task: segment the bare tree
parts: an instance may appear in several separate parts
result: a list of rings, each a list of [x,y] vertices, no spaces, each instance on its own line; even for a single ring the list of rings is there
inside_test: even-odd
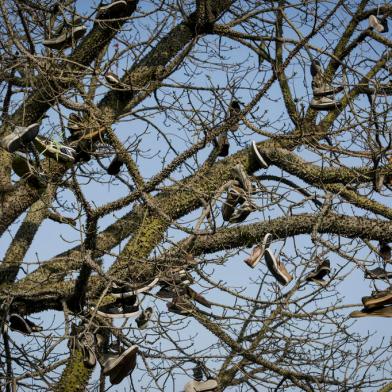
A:
[[[391,100],[392,43],[388,29],[392,5],[373,1],[293,1],[187,0],[165,1],[114,0],[108,3],[68,0],[0,0],[0,85],[1,91],[0,208],[1,257],[0,269],[1,329],[0,386],[5,391],[161,390],[186,391],[216,390],[249,391],[392,391],[390,342],[365,330],[380,328],[392,314],[392,294],[389,289],[392,231]]]

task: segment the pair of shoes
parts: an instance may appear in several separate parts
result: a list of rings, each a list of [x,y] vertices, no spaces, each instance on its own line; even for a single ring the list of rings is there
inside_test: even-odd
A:
[[[341,107],[341,103],[335,100],[328,97],[328,96],[332,96],[342,91],[344,86],[333,87],[328,84],[325,81],[323,68],[319,60],[313,59],[311,63],[310,71],[313,78],[312,83],[313,97],[310,103],[310,108],[317,110],[322,110],[329,111]]]
[[[392,287],[387,290],[374,292],[371,296],[366,296],[362,298],[362,302],[365,307],[359,311],[355,311],[350,314],[350,317],[355,318],[370,316],[383,317],[392,317]]]
[[[205,381],[202,381],[192,380],[187,383],[184,388],[184,392],[203,392],[214,391],[218,388],[218,384],[216,380],[214,379],[209,379]]]
[[[28,183],[37,188],[45,188],[48,182],[48,179],[45,173],[34,166],[32,162],[24,155],[17,153],[15,153],[12,158],[12,169],[22,180],[26,180]]]
[[[368,20],[369,22],[369,27],[374,28],[377,32],[381,33],[385,33],[389,32],[389,29],[387,19],[384,18],[384,19],[380,21],[375,15],[370,15]]]
[[[126,318],[135,317],[139,315],[140,308],[139,307],[139,303],[138,299],[136,295],[133,295],[128,297],[117,298],[115,302],[104,305],[97,308],[97,314],[103,317],[114,319],[117,318]]]
[[[107,169],[107,173],[110,175],[118,175],[122,166],[124,165],[124,161],[120,158],[120,156],[116,154],[116,155],[111,162]]]
[[[243,261],[250,267],[253,268],[257,267],[256,266],[264,255],[265,254],[265,250],[269,247],[272,242],[272,235],[271,233],[267,233],[264,237],[262,242],[254,247],[250,256]]]
[[[313,282],[322,286],[324,286],[328,283],[324,280],[324,277],[330,273],[330,260],[328,259],[323,259],[314,270],[309,273],[306,279],[306,281]]]
[[[26,318],[24,318],[18,314],[14,313],[10,315],[8,320],[9,326],[9,328],[14,331],[29,335],[32,333],[42,331],[42,328]]]
[[[119,351],[107,351],[102,355],[101,364],[104,376],[109,376],[111,384],[115,385],[120,383],[126,377],[132,373],[136,366],[137,355],[139,347],[136,345],[132,345],[125,350],[119,349]]]
[[[77,154],[73,148],[46,138],[37,136],[34,140],[34,144],[38,151],[48,157],[57,160],[55,161],[68,162],[74,162]]]
[[[150,320],[153,314],[153,309],[150,307],[149,307],[142,311],[142,312],[139,317],[135,320],[137,325],[140,330],[144,330],[147,327]]]
[[[125,0],[117,0],[110,3],[105,4],[101,4],[97,11],[97,19],[108,19],[125,10],[127,6],[127,1]]]
[[[26,127],[22,126],[16,126],[11,134],[5,136],[0,139],[0,144],[3,148],[12,153],[19,150],[23,147],[26,146],[36,138],[38,134],[39,130],[39,123],[34,123]]]

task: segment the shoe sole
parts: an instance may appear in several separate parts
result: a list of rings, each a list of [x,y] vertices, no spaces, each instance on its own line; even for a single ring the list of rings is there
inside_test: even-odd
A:
[[[26,128],[24,132],[12,142],[10,144],[8,147],[8,151],[12,153],[18,150],[25,144],[27,144],[31,142],[35,139],[38,134],[39,130],[39,124],[35,123],[27,127]]]
[[[137,294],[146,292],[150,290],[154,287],[155,287],[159,280],[159,278],[155,278],[150,284],[139,289],[137,289],[133,291],[122,293],[111,293],[111,297],[112,296],[115,298],[128,298],[132,296]]]
[[[260,246],[261,249],[260,256],[252,262],[250,257],[244,260],[247,265],[252,268],[255,268],[258,263],[259,263],[261,259],[264,255],[265,254],[265,250],[269,247],[272,241],[272,235],[271,233],[267,233],[264,237],[261,245]]]
[[[269,249],[267,249],[264,256],[266,261],[267,266],[272,275],[274,276],[279,283],[283,285],[287,285],[290,281],[284,275],[280,273],[278,266],[278,263],[276,257],[271,253]]]
[[[392,291],[388,293],[387,293],[383,296],[378,297],[380,298],[368,297],[363,297],[362,300],[363,304],[367,309],[382,306],[389,304],[392,304]]]
[[[314,91],[313,89],[313,95],[316,97],[323,97],[331,95],[337,94],[342,91],[343,91],[343,87],[342,86],[340,87],[332,88],[328,90],[320,92]]]
[[[131,346],[120,355],[113,363],[110,368],[106,369],[103,369],[103,373],[104,375],[108,375],[110,372],[114,370],[116,366],[117,366],[123,361],[138,351],[138,346],[136,345],[132,345],[134,346]]]
[[[268,168],[268,165],[264,159],[261,155],[258,149],[255,141],[252,141],[252,148],[260,164],[261,164],[262,168]]]
[[[321,105],[315,104],[310,104],[310,108],[315,109],[313,110],[325,111],[329,111],[333,110],[338,109],[341,107],[340,103],[337,103],[333,104],[319,104]]]
[[[392,316],[392,306],[378,308],[371,310],[365,308],[360,311],[355,311],[350,314],[351,319],[352,318],[358,318],[371,316],[374,317],[384,317],[391,318]]]

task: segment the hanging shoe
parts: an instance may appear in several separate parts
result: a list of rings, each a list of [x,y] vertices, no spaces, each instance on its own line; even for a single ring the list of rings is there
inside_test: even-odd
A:
[[[380,241],[379,248],[379,253],[382,258],[386,263],[390,262],[391,258],[391,249],[389,245],[387,243]]]
[[[237,100],[232,100],[229,107],[229,118],[230,122],[233,122],[233,117],[236,117],[235,122],[230,125],[230,129],[229,130],[234,133],[235,132],[239,129],[239,118],[238,116],[241,112],[240,102]]]
[[[106,71],[105,78],[106,82],[112,86],[117,86],[121,85],[121,81],[118,77],[118,76],[113,73],[109,71],[107,73]]]
[[[317,75],[323,74],[323,68],[320,61],[316,59],[313,59],[311,63],[310,70],[312,77],[314,77]]]
[[[138,316],[139,312],[139,304],[137,296],[133,296],[125,299],[118,299],[114,302],[109,304],[98,307],[97,314],[107,318],[127,318],[134,317]]]
[[[183,287],[190,284],[194,283],[192,276],[183,268],[181,267],[174,267],[164,272],[159,278],[159,282],[164,285],[176,286]]]
[[[385,19],[380,22],[378,18],[374,15],[370,15],[368,20],[369,22],[369,27],[374,28],[377,32],[381,33],[385,33],[389,31],[387,20],[388,19]]]
[[[313,95],[316,97],[325,97],[325,96],[338,94],[339,92],[343,91],[344,87],[342,86],[333,87],[326,83],[322,83],[321,85],[317,86],[312,82],[312,87]]]
[[[101,3],[101,4],[97,11],[97,19],[105,18],[109,18],[111,14],[117,14],[125,10],[127,6],[127,2],[124,0],[119,0],[106,4]]]
[[[94,335],[90,332],[84,332],[84,333],[80,335],[76,338],[83,355],[83,363],[85,367],[89,369],[93,369],[95,367],[96,363],[96,356],[94,350],[96,346],[96,340]]]
[[[108,351],[103,354],[102,365],[103,370],[103,374],[110,377],[110,382],[115,385],[120,383],[124,378],[131,374],[136,366],[136,362],[138,350],[138,345],[132,345],[122,352],[116,352]]]
[[[124,162],[120,157],[119,155],[116,155],[110,164],[107,169],[107,173],[110,175],[118,175],[122,166],[123,166]]]
[[[43,41],[43,45],[51,49],[60,50],[65,49],[72,46],[72,44],[77,42],[81,38],[85,35],[87,28],[83,24],[79,26],[68,26],[62,34],[56,37],[51,38]]]
[[[378,267],[372,270],[366,270],[364,274],[365,279],[383,279],[383,280],[392,278],[392,272],[387,272],[384,268]]]
[[[14,313],[9,315],[9,326],[11,330],[19,332],[28,335],[35,332],[40,332],[43,328],[37,325],[31,321],[26,318],[24,318],[18,314]]]
[[[232,173],[233,178],[239,182],[241,187],[247,194],[251,194],[253,191],[252,181],[251,181],[242,164],[238,163],[240,164],[235,165],[231,170],[231,175]]]
[[[193,370],[193,377],[195,381],[202,381],[203,377],[203,367],[202,363],[198,362],[194,369]]]
[[[287,285],[293,278],[288,272],[285,267],[278,258],[274,255],[270,249],[266,249],[265,254],[266,263],[268,268],[271,273],[279,283],[283,285]]]
[[[224,157],[228,156],[229,152],[230,145],[228,139],[227,132],[224,132],[218,136],[217,143],[219,150],[218,156],[220,157]]]
[[[116,298],[126,298],[131,297],[137,294],[146,292],[152,289],[158,282],[160,278],[155,278],[147,284],[143,283],[138,284],[134,284],[128,283],[129,284],[119,285],[114,282],[110,290],[111,295]]]
[[[200,381],[192,380],[186,384],[184,388],[184,392],[210,392],[214,391],[218,388],[218,384],[216,380],[214,379],[210,379],[206,381]]]
[[[171,299],[178,295],[177,294],[172,288],[170,285],[166,284],[163,284],[160,289],[155,295],[160,298],[165,299]]]
[[[318,284],[322,286],[324,286],[328,283],[324,280],[324,277],[330,273],[330,263],[329,259],[325,259],[312,271],[311,271],[306,279],[306,281],[313,282]]]
[[[150,307],[149,307],[142,311],[142,312],[138,318],[136,319],[136,323],[138,327],[140,330],[144,330],[148,325],[153,313],[153,309]]]
[[[230,223],[240,223],[246,220],[247,217],[253,212],[257,210],[257,208],[248,200],[246,200],[241,206],[237,208],[229,220]]]
[[[230,221],[233,214],[238,203],[239,204],[243,204],[246,199],[246,194],[242,188],[232,185],[226,192],[226,200],[222,204],[221,210],[223,221]]]
[[[336,109],[341,107],[341,103],[327,97],[321,97],[319,98],[313,98],[310,103],[310,107],[315,110],[324,111],[328,111]]]
[[[191,314],[192,313],[191,304],[187,301],[185,297],[181,296],[178,296],[174,298],[172,302],[167,303],[167,308],[169,312],[175,313],[179,315],[186,316]]]
[[[252,149],[262,169],[263,168],[268,168],[269,165],[263,157],[260,152],[255,141],[252,141]]]
[[[205,297],[198,293],[188,286],[184,290],[184,294],[191,299],[208,308],[211,308],[211,304]]]
[[[362,302],[365,308],[370,309],[368,308],[373,308],[388,305],[392,305],[392,290],[390,289],[388,290],[378,291],[373,293],[372,296],[366,296],[362,298]]]
[[[0,145],[9,152],[13,153],[18,150],[22,147],[27,145],[35,139],[38,134],[39,130],[39,123],[34,123],[26,127],[20,126],[16,126],[11,134],[8,135],[1,138]]]
[[[254,247],[250,256],[243,261],[250,267],[254,269],[264,255],[265,251],[270,246],[273,237],[271,233],[267,233],[264,237],[262,242]]]
[[[360,311],[355,311],[350,314],[351,319],[352,318],[356,318],[372,316],[377,317],[392,317],[392,306],[385,306],[387,307],[382,307],[378,308],[370,309],[365,308]]]
[[[75,113],[71,113],[69,116],[67,126],[67,128],[71,133],[72,134],[79,132],[81,132],[83,128],[82,127],[82,117],[79,115]]]
[[[53,141],[43,137],[35,137],[34,144],[38,151],[46,156],[56,160],[56,161],[69,162],[75,162],[76,152],[73,148],[64,145],[58,142]]]

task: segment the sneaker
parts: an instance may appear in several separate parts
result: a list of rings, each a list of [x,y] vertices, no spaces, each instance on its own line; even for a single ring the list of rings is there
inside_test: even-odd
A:
[[[191,288],[190,287],[186,287],[184,291],[184,295],[185,293],[188,297],[202,305],[206,307],[211,308],[211,303],[204,297],[200,294],[195,291]]]
[[[352,318],[357,318],[370,316],[379,317],[392,317],[392,306],[385,306],[387,307],[382,307],[371,309],[363,308],[363,309],[359,311],[355,311],[350,314],[351,319]]]
[[[385,263],[390,262],[391,258],[391,250],[390,246],[386,243],[384,242],[380,242],[379,251],[380,256],[381,256]]]
[[[226,193],[226,200],[222,204],[221,211],[223,220],[229,222],[233,214],[238,203],[239,204],[243,204],[246,199],[246,195],[243,189],[233,185],[233,186],[228,189]]]
[[[272,252],[268,247],[265,251],[265,257],[267,266],[272,275],[276,278],[279,283],[283,285],[287,285],[293,278],[288,272],[285,267],[281,262]]]
[[[74,162],[77,154],[73,148],[64,145],[58,142],[55,142],[43,137],[35,137],[34,144],[38,151],[46,156],[56,160],[56,161],[69,162]]]
[[[306,280],[307,281],[316,283],[322,286],[324,286],[328,283],[324,280],[324,277],[330,273],[330,263],[329,259],[325,259],[314,270],[310,272]]]
[[[115,86],[121,84],[121,82],[119,78],[113,73],[111,72],[107,72],[105,75],[105,79],[107,83],[113,86]]]
[[[256,210],[256,207],[248,200],[247,200],[238,208],[237,208],[229,220],[230,223],[240,223],[246,220],[246,219],[250,214]]]
[[[124,162],[118,155],[116,155],[110,164],[107,169],[107,173],[110,175],[118,175],[122,166],[123,166]]]
[[[177,294],[172,288],[172,287],[166,284],[165,283],[155,295],[160,298],[165,299],[171,299],[178,295]]]
[[[112,303],[98,307],[97,314],[107,318],[113,318],[111,319],[120,318],[128,318],[137,316],[139,313],[139,305],[136,295],[127,299],[118,299],[113,303]]]
[[[388,279],[392,278],[392,272],[388,272],[384,269],[380,267],[378,267],[372,270],[366,270],[364,274],[365,279]]]
[[[69,116],[68,122],[67,124],[67,128],[73,135],[73,133],[82,131],[82,125],[81,127],[82,117],[75,113],[71,113]]]
[[[318,98],[313,98],[310,103],[310,107],[315,110],[326,111],[333,110],[339,108],[341,105],[341,103],[327,97],[320,97]]]
[[[167,271],[159,278],[159,282],[164,285],[177,286],[183,287],[183,286],[192,284],[194,281],[192,277],[184,268],[178,267],[174,267]]]
[[[80,25],[82,26],[76,26],[68,27],[62,34],[57,37],[47,39],[43,41],[43,45],[51,49],[61,50],[69,47],[83,37],[87,30],[86,26]]]
[[[83,363],[86,368],[91,369],[95,367],[96,363],[96,356],[94,352],[94,348],[96,345],[96,340],[94,335],[90,332],[85,332],[81,335],[79,335],[76,339],[79,346],[82,352],[83,356]]]
[[[106,17],[107,17],[112,13],[116,14],[119,13],[125,9],[126,9],[127,3],[125,0],[119,0],[115,1],[111,2],[113,3],[105,4],[101,4],[97,11],[97,18]]]
[[[250,267],[254,269],[264,255],[265,251],[270,246],[273,237],[271,233],[267,233],[264,237],[262,242],[254,247],[250,256],[243,261]]]
[[[230,145],[228,139],[227,132],[224,132],[218,136],[217,144],[219,149],[219,151],[218,156],[223,157],[224,157],[228,156],[229,152]]]
[[[239,118],[234,119],[231,117],[235,116],[239,116],[237,115],[241,112],[240,103],[238,100],[234,100],[230,103],[229,112],[229,117],[232,123],[229,130],[234,133],[235,132],[239,129]]]
[[[203,378],[203,367],[201,363],[199,361],[193,370],[193,377],[195,381],[201,381]]]
[[[147,284],[132,284],[118,285],[114,282],[110,292],[112,296],[116,298],[126,298],[134,296],[136,294],[143,293],[148,291],[152,289],[158,283],[159,279],[160,278],[155,278],[154,280]]]
[[[26,318],[24,318],[18,314],[13,313],[9,317],[9,326],[11,330],[19,332],[28,335],[34,332],[38,332],[42,331],[43,328],[37,325],[31,321]]]
[[[362,302],[365,308],[370,309],[368,308],[373,308],[392,304],[392,290],[390,289],[391,290],[386,290],[373,293],[373,295],[371,296],[366,296],[362,298]]]
[[[387,21],[385,18],[381,23],[375,15],[370,15],[368,20],[369,22],[369,27],[374,28],[377,32],[381,33],[385,33],[389,31]]]
[[[242,189],[246,191],[247,194],[252,194],[253,190],[252,182],[246,172],[242,164],[237,164],[231,169],[231,173],[233,177],[233,178],[239,182]]]
[[[259,150],[255,141],[252,141],[252,149],[262,169],[263,168],[268,168],[268,166],[269,166],[265,160],[262,156]]]
[[[189,315],[192,313],[190,304],[186,299],[185,297],[181,296],[176,296],[173,300],[172,302],[167,303],[167,307],[168,311],[174,313],[185,316]]]
[[[150,307],[149,307],[142,311],[142,312],[138,318],[136,319],[136,323],[137,325],[140,330],[144,330],[147,326],[151,318],[153,313],[153,309]]]
[[[110,377],[110,382],[115,385],[120,383],[124,378],[131,374],[136,366],[136,362],[138,350],[138,345],[132,345],[121,353],[113,352],[109,352],[104,353],[102,362],[103,374]]]
[[[321,64],[319,60],[315,59],[313,59],[311,63],[310,70],[312,77],[314,77],[319,74],[323,74],[323,69]]]
[[[327,83],[323,83],[319,86],[315,86],[312,82],[312,86],[313,94],[316,97],[325,97],[325,96],[338,94],[339,92],[343,91],[344,87],[343,86],[333,87],[331,86]]]
[[[38,134],[39,130],[39,123],[34,123],[26,127],[19,126],[15,126],[13,133],[3,137],[0,141],[0,145],[8,151],[12,153],[18,150],[23,146],[28,144],[34,140]]]
[[[136,295],[134,295],[129,297],[121,299],[122,303],[122,306],[123,314],[125,318],[134,317],[138,316],[140,314],[140,310],[138,298]]]
[[[212,379],[210,379],[206,381],[200,381],[192,380],[186,384],[184,388],[184,392],[203,392],[214,391],[218,388],[218,384],[216,380]]]
[[[28,183],[37,188],[43,188],[47,186],[48,181],[47,177],[44,172],[41,171],[37,168],[30,162],[28,158],[23,155],[17,153],[13,155],[12,164],[12,169],[22,180],[26,180]]]

